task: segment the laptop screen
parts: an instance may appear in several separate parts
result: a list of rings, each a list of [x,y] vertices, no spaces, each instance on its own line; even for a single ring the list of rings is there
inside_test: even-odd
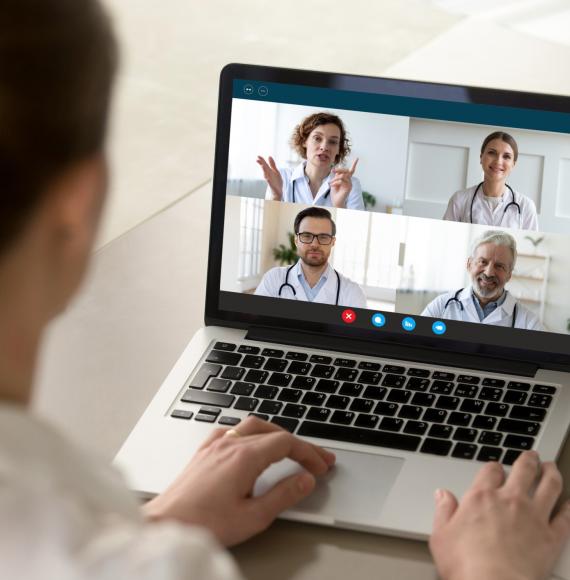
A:
[[[471,351],[474,345],[556,354],[561,362],[570,357],[570,116],[566,98],[335,75],[323,75],[235,65],[222,78],[212,234],[222,259],[209,283],[216,280],[217,313],[234,321],[325,331],[344,336],[399,340],[434,345],[463,344]]]

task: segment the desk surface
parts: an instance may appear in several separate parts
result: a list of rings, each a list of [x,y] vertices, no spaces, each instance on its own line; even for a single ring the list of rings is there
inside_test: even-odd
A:
[[[34,408],[54,422],[73,440],[111,460],[147,405],[190,338],[203,323],[211,187],[205,187],[105,247],[96,255],[90,277],[80,298],[50,330],[39,371]],[[425,543],[283,521],[277,521],[269,531],[232,550],[247,578],[281,580],[366,578],[435,579],[436,574]],[[566,480],[570,481],[570,448],[567,444],[559,461]]]

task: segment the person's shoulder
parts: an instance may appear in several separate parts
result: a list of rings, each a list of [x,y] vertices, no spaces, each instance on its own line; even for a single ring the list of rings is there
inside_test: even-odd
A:
[[[521,206],[525,206],[536,211],[536,206],[534,201],[529,197],[523,194],[516,190],[515,191],[515,199],[518,198],[518,202]]]
[[[521,300],[516,300],[517,317],[523,315],[526,320],[526,327],[532,329],[542,329],[542,324],[538,316],[531,310],[526,306],[519,301]]]
[[[473,185],[473,186],[455,191],[451,197],[452,200],[456,200],[457,201],[464,198],[468,198],[474,194],[478,186],[477,185]]]

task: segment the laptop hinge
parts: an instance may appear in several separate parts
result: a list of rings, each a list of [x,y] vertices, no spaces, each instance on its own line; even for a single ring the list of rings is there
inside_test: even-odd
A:
[[[438,350],[426,347],[407,346],[386,342],[375,342],[337,337],[321,333],[304,332],[262,327],[252,327],[247,332],[246,339],[251,340],[284,344],[294,346],[319,349],[416,362],[505,374],[534,377],[539,369],[537,364],[524,361],[503,359],[489,356],[485,354],[469,354]]]

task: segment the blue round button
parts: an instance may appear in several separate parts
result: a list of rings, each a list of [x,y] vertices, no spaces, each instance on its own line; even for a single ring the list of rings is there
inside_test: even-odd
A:
[[[376,313],[372,316],[371,320],[372,324],[376,327],[383,327],[386,323],[386,317],[381,313]]]
[[[446,331],[446,324],[442,321],[437,321],[432,324],[432,330],[434,334],[439,335],[443,335]]]
[[[412,331],[415,329],[416,325],[416,320],[411,317],[407,317],[402,320],[402,328],[407,331]]]

